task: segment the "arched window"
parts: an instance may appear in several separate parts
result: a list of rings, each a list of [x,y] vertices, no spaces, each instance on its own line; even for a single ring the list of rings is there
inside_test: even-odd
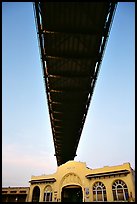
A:
[[[124,201],[128,200],[128,196],[129,197],[127,185],[121,180],[117,180],[113,183],[112,188],[114,201]]]
[[[93,201],[107,201],[106,190],[106,189],[103,183],[101,182],[96,182],[93,187]]]
[[[44,191],[44,199],[42,199],[46,202],[51,202],[52,200],[52,190],[51,186],[48,185],[48,187],[47,185]]]
[[[35,186],[33,190],[32,201],[33,202],[39,202],[40,190],[38,186]]]

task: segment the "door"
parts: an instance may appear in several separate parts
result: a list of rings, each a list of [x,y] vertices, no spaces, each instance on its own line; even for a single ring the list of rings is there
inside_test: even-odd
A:
[[[83,197],[82,188],[80,186],[76,185],[68,185],[70,186],[66,186],[62,188],[61,198],[61,202],[81,202],[83,201]]]

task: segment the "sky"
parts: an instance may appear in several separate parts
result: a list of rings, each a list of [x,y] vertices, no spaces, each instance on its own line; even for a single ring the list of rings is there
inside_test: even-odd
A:
[[[3,2],[2,5],[2,187],[15,186],[28,186],[32,175],[38,176],[44,174],[51,174],[56,172],[57,166],[50,121],[41,63],[34,13],[32,2]],[[89,109],[82,133],[78,148],[76,154],[75,161],[85,162],[88,167],[94,169],[106,166],[111,166],[120,165],[124,163],[129,162],[132,168],[135,169],[135,2],[119,2],[116,11],[104,55],[99,74],[91,101]]]

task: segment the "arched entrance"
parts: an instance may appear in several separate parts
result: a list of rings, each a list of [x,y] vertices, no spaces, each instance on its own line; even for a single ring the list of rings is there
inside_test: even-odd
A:
[[[76,185],[69,185],[67,186],[66,186],[62,188],[61,197],[61,202],[81,202],[83,201],[83,197],[82,188],[80,186]]]
[[[38,186],[35,186],[33,190],[32,201],[33,202],[39,202],[40,192],[40,190]]]

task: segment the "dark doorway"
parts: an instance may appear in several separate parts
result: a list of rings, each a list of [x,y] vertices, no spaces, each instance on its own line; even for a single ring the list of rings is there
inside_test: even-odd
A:
[[[75,185],[71,186],[73,185],[69,186],[66,186],[62,188],[61,198],[61,202],[82,202],[83,200],[82,188],[79,186]]]
[[[34,186],[32,198],[32,202],[39,202],[40,190],[38,186],[36,186],[35,188]]]

